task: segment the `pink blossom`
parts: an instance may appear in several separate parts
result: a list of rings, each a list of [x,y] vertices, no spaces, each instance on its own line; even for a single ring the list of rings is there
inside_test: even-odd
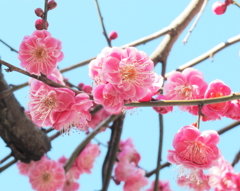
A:
[[[157,107],[153,107],[154,110],[158,113],[162,114],[166,114],[170,112],[172,112],[173,108],[173,106],[161,106]],[[165,96],[160,94],[156,97],[156,100],[167,100],[169,99]]]
[[[133,142],[131,138],[129,138],[125,141],[123,141],[121,140],[119,145],[119,149],[122,151],[124,148],[125,147],[129,147],[134,148]]]
[[[92,105],[92,101],[87,94],[83,93],[81,93],[74,97],[74,102],[70,104],[66,110],[62,112],[58,112],[54,113],[54,119],[56,119],[53,125],[52,124],[52,128],[54,128],[57,130],[62,130],[66,132],[69,132],[72,127],[76,127],[78,129],[82,131],[86,131],[88,127],[88,123],[91,119],[91,114],[89,113],[89,109],[90,109]]]
[[[98,126],[96,125],[98,125],[105,119],[109,116],[110,116],[110,113],[108,112],[103,108],[102,109],[93,115],[92,116],[91,121],[89,121],[88,126],[94,129]]]
[[[62,189],[62,191],[77,191],[81,188],[80,187],[79,183],[78,183],[73,180],[66,180],[66,181]]]
[[[145,176],[145,172],[141,169],[137,169],[136,172],[131,175],[126,181],[124,185],[124,191],[140,191],[140,189],[148,184],[148,180]]]
[[[236,174],[236,188],[237,186],[236,191],[240,191],[240,173]]]
[[[224,2],[216,1],[212,6],[212,11],[217,15],[219,15],[224,14],[227,8],[227,4]]]
[[[167,181],[159,180],[158,183],[158,191],[172,191],[170,187],[170,185],[169,181]],[[145,191],[154,191],[155,181],[153,181],[150,188]]]
[[[60,71],[58,70],[60,69],[55,68],[50,75],[47,76],[48,78],[54,81],[63,85],[66,85],[64,81],[64,79]]]
[[[210,104],[203,107],[202,112],[203,114],[207,116],[208,120],[211,120],[220,119],[220,116],[224,116],[226,112],[229,109],[231,102],[229,101],[225,102],[213,104]],[[212,82],[211,82],[208,87],[205,93],[204,97],[205,99],[210,98],[215,98],[230,95],[231,93],[231,89],[221,81],[220,80],[216,80]]]
[[[237,120],[239,121],[240,119],[240,100],[232,100],[230,103],[230,105],[226,112],[225,112],[224,116],[232,119]]]
[[[216,161],[220,156],[220,151],[216,145],[219,141],[219,136],[217,132],[212,130],[200,132],[200,130],[193,126],[183,126],[175,135],[173,141],[173,146],[175,150],[169,150],[168,158],[169,162],[173,163],[178,165],[181,164],[185,167],[191,169],[208,169],[214,165]]]
[[[51,74],[54,69],[57,65],[57,62],[63,61],[62,60],[64,56],[62,51],[61,50],[62,46],[61,45],[61,41],[57,39],[53,38],[49,32],[45,30],[35,30],[31,36],[25,36],[20,46],[20,48],[18,57],[21,62],[21,66],[26,69],[26,70],[32,74],[40,75],[41,73],[47,75]]]
[[[118,153],[117,157],[120,162],[134,163],[135,165],[136,166],[137,166],[139,162],[141,157],[139,153],[135,150],[135,148],[128,146],[124,146],[121,151],[121,152]]]
[[[100,85],[93,90],[94,101],[98,104],[102,104],[104,107],[109,113],[116,114],[120,113],[122,111],[124,104],[123,98],[121,93],[119,93],[116,87],[111,85],[112,84],[108,84],[104,85]]]
[[[65,180],[65,173],[63,168],[60,163],[57,162],[49,159],[45,159],[47,160],[42,160],[35,164],[33,168],[30,170],[29,175],[29,180],[31,184],[33,189],[39,191],[55,191],[62,188],[64,184]]]
[[[54,114],[57,112],[62,112],[66,110],[71,103],[74,103],[74,97],[75,93],[70,90],[63,88],[54,88],[49,86],[44,83],[37,80],[33,80],[31,83],[30,96],[30,100],[28,104],[28,107],[34,123],[39,126],[46,127],[53,125],[55,123]]]
[[[116,180],[121,181],[127,181],[128,178],[137,171],[136,164],[132,162],[133,163],[130,163],[126,161],[121,161],[117,163],[116,167],[114,173],[115,171],[115,176]]]
[[[115,31],[111,31],[109,34],[109,39],[112,40],[116,39],[118,37],[118,33]]]
[[[19,173],[23,175],[28,175],[28,174],[30,170],[33,166],[35,163],[36,162],[32,161],[31,162],[27,164],[28,163],[18,162],[17,164],[18,170],[19,168]]]
[[[189,100],[200,99],[204,97],[204,94],[207,88],[207,84],[204,80],[203,74],[199,71],[193,68],[188,68],[184,70],[183,69],[182,73],[178,72],[173,72],[168,78],[168,80],[164,87],[164,91],[166,95],[166,97],[170,100]],[[187,111],[194,115],[197,115],[198,111],[198,107],[196,106],[180,106],[179,108],[183,111]]]
[[[86,93],[87,93],[91,94],[92,92],[92,88],[93,90],[92,86],[86,85],[85,84],[82,86],[82,90]]]
[[[98,157],[100,153],[100,151],[99,146],[96,144],[91,144],[90,142],[80,154],[77,158],[76,160],[76,164],[79,169],[82,172],[80,173],[85,173],[90,174],[91,172],[92,167],[93,169],[93,164],[97,156]]]

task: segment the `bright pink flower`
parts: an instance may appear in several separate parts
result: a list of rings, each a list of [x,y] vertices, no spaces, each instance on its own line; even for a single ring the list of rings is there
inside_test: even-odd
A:
[[[62,191],[77,191],[81,188],[80,187],[79,183],[78,183],[73,180],[66,180],[66,181],[62,189]]]
[[[107,84],[105,85],[100,85],[93,90],[93,94],[95,103],[100,104],[102,104],[104,107],[109,113],[116,114],[120,113],[122,111],[124,104],[122,94],[118,93],[117,89],[116,87],[111,85],[112,84]]]
[[[86,85],[84,84],[82,87],[82,92],[83,90],[86,94],[87,93],[91,94],[92,92],[92,88],[93,90],[92,86]]]
[[[116,180],[121,181],[127,181],[128,178],[137,171],[136,164],[132,162],[133,163],[129,163],[125,161],[121,161],[117,163],[116,167],[114,173],[115,171],[115,174]]]
[[[17,164],[18,170],[19,168],[19,173],[22,175],[28,175],[28,174],[30,170],[33,166],[35,163],[36,162],[32,161],[31,162],[27,164],[28,163],[18,162]]]
[[[232,100],[228,109],[225,113],[224,116],[232,119],[237,120],[239,121],[240,119],[240,100]]]
[[[172,191],[170,187],[170,185],[169,181],[167,181],[159,180],[158,183],[158,191]],[[145,191],[154,191],[154,189],[155,181],[153,181],[150,188]]]
[[[66,85],[64,81],[64,79],[60,71],[58,70],[60,69],[55,68],[50,75],[47,76],[48,78],[54,81],[63,85]]]
[[[65,111],[61,112],[55,112],[54,115],[54,119],[56,119],[53,125],[52,124],[52,128],[54,128],[57,130],[61,130],[67,132],[69,132],[72,127],[76,127],[78,129],[82,131],[86,131],[88,127],[88,123],[91,119],[91,114],[89,113],[89,109],[90,109],[92,105],[92,101],[87,94],[83,93],[81,93],[74,97],[74,102],[70,104],[68,108]]]
[[[65,173],[63,168],[60,163],[57,162],[49,159],[44,159],[46,160],[42,160],[35,164],[33,168],[30,170],[29,175],[29,179],[33,189],[39,191],[57,191],[57,190],[62,188],[64,184],[65,180]]]
[[[125,147],[129,147],[134,148],[133,142],[131,138],[129,138],[125,141],[123,141],[121,140],[119,145],[119,149],[122,151],[124,148]]]
[[[239,173],[237,174],[236,175],[236,187],[237,185],[236,191],[240,191],[240,173]]]
[[[224,116],[226,112],[229,109],[231,102],[230,101],[219,103],[207,105],[203,107],[202,112],[203,114],[207,116],[207,118],[214,120],[216,119],[220,119],[220,116]],[[230,95],[231,93],[231,89],[221,81],[220,80],[216,80],[212,82],[211,82],[208,87],[205,93],[204,97],[205,99],[210,98],[215,98]]]
[[[111,31],[109,34],[109,39],[112,40],[116,39],[118,37],[118,33],[115,31]]]
[[[148,180],[145,176],[145,172],[141,169],[137,169],[136,172],[131,175],[126,181],[124,185],[124,191],[140,191],[140,189],[148,184]]]
[[[169,100],[189,100],[200,99],[204,97],[204,94],[207,88],[207,84],[204,80],[203,74],[199,71],[193,68],[188,68],[184,70],[183,69],[182,73],[178,72],[175,72],[171,74],[168,78],[168,82],[165,84],[164,89],[166,96]],[[198,111],[198,107],[196,106],[180,106],[179,108],[183,111],[187,111],[191,113],[192,114],[197,115]]]
[[[44,28],[43,23],[44,23],[43,19],[37,19],[35,22],[35,28],[38,30],[43,30]],[[46,21],[46,29],[48,29],[49,25],[48,21]]]
[[[26,69],[26,70],[32,74],[40,75],[41,73],[47,75],[51,74],[54,69],[57,65],[57,62],[63,61],[62,60],[64,56],[62,51],[61,50],[62,46],[60,40],[53,38],[49,32],[45,30],[35,30],[31,36],[25,36],[20,46],[19,54],[18,57],[21,62],[21,66]]]
[[[172,112],[173,108],[173,106],[162,106],[164,107],[160,106],[158,107],[153,107],[154,110],[158,113],[162,114],[166,114],[170,112]],[[168,100],[166,96],[159,94],[156,98],[156,100]]]
[[[212,130],[200,132],[200,130],[195,127],[191,126],[183,126],[175,135],[173,141],[173,146],[175,150],[170,150],[168,156],[169,162],[174,163],[178,165],[181,164],[185,167],[191,169],[208,169],[213,166],[216,161],[220,156],[220,151],[216,145],[219,141],[219,136],[217,132]]]
[[[81,172],[81,173],[85,173],[90,174],[91,172],[92,167],[93,169],[93,164],[97,156],[98,157],[100,153],[100,151],[99,146],[96,144],[91,144],[91,143],[87,145],[77,158],[76,161],[77,166]]]
[[[110,113],[108,112],[103,108],[102,109],[93,115],[92,116],[91,121],[89,121],[88,125],[93,129],[95,129],[100,123],[101,122],[109,116],[110,116]]]
[[[227,8],[227,4],[224,2],[216,1],[218,2],[215,2],[212,6],[212,11],[217,15],[219,15],[224,14]]]
[[[56,118],[54,118],[54,114],[57,113],[65,111],[71,103],[74,103],[74,98],[75,94],[71,90],[63,88],[54,88],[49,86],[44,83],[37,80],[32,80],[31,84],[30,95],[30,100],[28,104],[28,107],[34,123],[39,126],[46,127],[50,126],[54,124],[56,120]]]

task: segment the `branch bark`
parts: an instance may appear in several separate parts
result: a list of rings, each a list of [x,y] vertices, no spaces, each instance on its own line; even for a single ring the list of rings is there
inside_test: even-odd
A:
[[[24,110],[18,102],[12,93],[5,97],[0,100],[0,135],[12,152],[11,154],[17,159],[21,160],[23,162],[28,163],[32,160],[37,161],[51,148],[50,141],[46,135],[40,129],[36,127],[26,115]],[[9,87],[4,79],[3,75],[0,71],[0,93],[10,88]]]
[[[192,0],[190,3],[182,13],[171,23],[169,27],[173,29],[172,30],[169,34],[167,34],[159,45],[150,56],[150,59],[152,59],[155,65],[159,62],[164,63],[166,63],[168,56],[174,44],[182,32],[187,26],[194,17],[200,10],[203,4],[204,0]]]

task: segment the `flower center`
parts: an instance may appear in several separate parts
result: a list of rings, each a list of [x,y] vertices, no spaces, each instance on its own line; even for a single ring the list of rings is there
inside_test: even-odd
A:
[[[42,59],[46,57],[46,52],[44,48],[45,47],[40,47],[36,48],[36,50],[34,52],[35,58],[40,59]]]
[[[121,76],[124,82],[125,81],[131,81],[135,80],[135,78],[137,74],[135,67],[135,65],[127,65],[122,68],[121,69]]]
[[[44,99],[43,102],[45,106],[51,109],[57,108],[56,107],[56,99],[53,97],[48,97]]]
[[[222,103],[211,104],[211,107],[215,110],[222,110],[225,106],[226,102],[222,102]],[[221,92],[211,92],[210,94],[210,98],[216,98],[224,96]]]
[[[183,85],[175,87],[172,93],[173,95],[176,99],[187,100],[192,99],[194,98],[193,91],[193,87],[190,85]]]
[[[200,165],[205,164],[209,161],[208,160],[209,155],[214,155],[212,149],[204,144],[199,142],[193,142],[189,144],[185,150],[180,153],[180,156],[184,159]]]
[[[42,179],[44,182],[48,182],[50,180],[51,176],[49,173],[45,173],[42,175]]]

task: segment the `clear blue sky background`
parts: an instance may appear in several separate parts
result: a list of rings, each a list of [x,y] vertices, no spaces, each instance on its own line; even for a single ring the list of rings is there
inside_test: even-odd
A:
[[[94,0],[57,0],[58,4],[57,8],[49,12],[48,16],[49,24],[49,30],[54,37],[61,40],[65,57],[63,61],[59,64],[59,68],[63,68],[97,55],[107,44],[104,38],[94,2]],[[107,31],[116,30],[120,37],[113,42],[113,46],[120,46],[153,33],[170,24],[184,9],[190,1],[176,1],[170,0],[166,1],[150,0],[99,0],[101,10]],[[224,15],[217,16],[212,13],[211,7],[214,1],[210,0],[197,26],[191,35],[187,44],[183,46],[182,41],[190,26],[184,31],[175,44],[168,59],[167,72],[172,70],[203,53],[220,43],[239,34],[240,28],[239,22],[240,14],[240,9],[232,4]],[[159,130],[158,115],[150,108],[139,108],[132,114],[128,113],[124,125],[122,136],[123,141],[132,136],[135,145],[141,156],[140,166],[149,171],[156,168]],[[24,35],[29,35],[35,30],[34,23],[37,18],[34,13],[34,9],[39,7],[43,8],[43,0],[0,0],[1,15],[0,20],[1,27],[0,38],[18,50]],[[213,63],[209,59],[196,66],[198,70],[202,71],[208,83],[216,79],[220,79],[230,86],[233,92],[240,92],[240,59],[239,54],[240,42],[215,54]],[[164,116],[164,133],[163,162],[166,161],[167,150],[172,148],[172,140],[175,133],[183,126],[196,121],[196,117],[175,108],[173,112]],[[64,155],[68,157],[79,143],[84,139],[85,133],[73,133],[69,136],[61,136],[52,142],[52,149],[47,155],[55,160]],[[0,190],[7,191],[28,191],[32,190],[27,177],[19,175],[16,165],[0,174]],[[101,168],[107,149],[101,146],[101,153],[94,165],[91,175],[82,175],[79,181],[83,191],[101,190]],[[225,158],[231,162],[240,147],[240,126],[221,136],[219,146]],[[88,67],[85,66],[63,74],[74,84],[82,83],[93,84],[88,75]],[[178,170],[173,166],[161,171],[160,178],[164,180],[170,180],[172,190],[179,191],[186,189],[179,188],[175,183]],[[2,59],[16,66],[21,66],[16,53],[12,52],[4,45],[0,43],[0,55]],[[225,118],[219,121],[201,123],[201,130],[207,130],[212,129],[217,130],[234,121]],[[29,79],[24,75],[13,72],[4,74],[9,84],[17,85]],[[14,93],[22,106],[26,107],[28,100],[28,86]],[[150,55],[160,42],[162,37],[137,48],[144,51]],[[0,159],[7,155],[10,151],[0,139]],[[109,140],[111,131],[107,130],[96,137],[105,143]],[[123,184],[116,186],[112,180],[109,189],[111,191],[121,191]],[[160,74],[160,64],[154,69]],[[236,171],[240,172],[240,163],[236,167]],[[149,183],[156,177],[152,176]]]

